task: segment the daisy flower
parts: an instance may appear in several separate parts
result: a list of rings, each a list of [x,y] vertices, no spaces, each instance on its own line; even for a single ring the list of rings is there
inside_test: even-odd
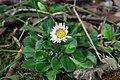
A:
[[[55,43],[56,42],[57,43],[61,43],[61,41],[65,41],[64,42],[68,39],[66,38],[72,38],[69,36],[67,36],[68,32],[68,27],[61,23],[56,23],[54,27],[53,26],[51,33],[50,31],[50,35],[51,39],[49,39]]]

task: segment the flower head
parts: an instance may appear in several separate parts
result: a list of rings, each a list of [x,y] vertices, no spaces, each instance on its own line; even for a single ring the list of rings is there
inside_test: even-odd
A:
[[[51,39],[50,40],[54,42],[55,44],[55,42],[60,43],[62,42],[60,41],[64,41],[64,42],[68,39],[66,38],[70,38],[70,36],[67,36],[68,32],[68,27],[64,25],[61,23],[56,23],[51,32],[50,31],[50,35]]]

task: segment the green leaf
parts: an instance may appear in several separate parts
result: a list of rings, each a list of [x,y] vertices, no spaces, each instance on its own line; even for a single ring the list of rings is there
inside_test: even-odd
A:
[[[21,28],[19,29],[21,30],[34,31],[40,33],[42,33],[41,29],[38,27],[34,27],[24,26]]]
[[[63,56],[62,57],[60,61],[62,63],[63,67],[67,72],[71,72],[76,68],[74,63],[73,62],[69,57],[70,56],[65,55]]]
[[[45,72],[51,68],[51,66],[46,64],[43,62],[37,62],[37,64],[35,66],[35,70],[38,72]]]
[[[79,46],[89,47],[89,45],[90,47],[88,38],[84,33],[83,35],[85,36],[81,36],[78,40],[79,40]]]
[[[87,60],[83,62],[82,63],[75,59],[70,57],[70,58],[74,63],[75,64],[77,69],[84,68],[93,68],[93,66],[92,62],[91,62],[88,60]]]
[[[39,57],[39,54],[35,57],[36,61],[47,63],[47,59],[44,57],[40,55]]]
[[[29,33],[30,37],[37,41],[37,40],[41,39],[36,32],[34,32],[30,31]]]
[[[48,79],[49,80],[56,80],[56,75],[60,72],[57,70],[51,70],[49,71],[48,71],[46,75]]]
[[[66,25],[69,26],[69,31],[72,35],[77,34],[80,32],[82,31],[80,30],[83,30],[79,23],[77,22],[73,22],[70,21],[66,22]]]
[[[45,72],[52,67],[44,62],[38,61],[37,61],[34,59],[28,59],[21,65],[22,67],[23,68],[34,71],[41,72]]]
[[[41,39],[42,40],[38,40],[35,45],[35,50],[41,50],[43,46],[43,40]]]
[[[74,63],[76,66],[76,68],[79,64],[80,67],[81,62],[79,62],[79,61],[75,59],[70,57],[70,58]]]
[[[48,59],[50,58],[50,57],[49,53],[43,50],[39,50],[39,52],[38,50],[35,57],[40,56],[38,57],[43,56]]]
[[[52,49],[52,44],[53,46],[52,42],[48,41],[44,41],[43,45],[43,49]]]
[[[103,26],[102,34],[104,37],[105,38],[109,40],[112,40],[113,38],[114,33],[111,25],[109,24],[105,24],[104,28]]]
[[[97,59],[95,55],[89,51],[84,52],[86,53],[86,58],[88,59],[95,64],[97,63]]]
[[[19,80],[18,76],[19,77],[18,75],[13,75],[8,77],[10,80]]]
[[[85,62],[81,63],[81,66],[84,68],[93,68],[93,63],[91,61],[87,60]]]
[[[23,41],[24,45],[29,47],[34,48],[35,46],[36,41],[29,36],[27,36]]]
[[[120,51],[120,41],[115,42],[113,45],[115,50],[116,49]]]
[[[71,49],[67,46],[64,52],[70,54],[72,54],[76,49],[77,48],[73,48]]]
[[[32,27],[32,31],[36,32],[44,34],[43,33],[43,32],[39,26],[35,27]]]
[[[64,10],[64,5],[63,4],[55,3],[57,4],[53,4],[48,7],[50,8],[49,11],[53,13],[56,12],[60,12]]]
[[[22,53],[24,54],[25,58],[28,58],[35,57],[36,52],[34,48],[33,50],[33,48],[29,47],[26,46],[23,50]]]
[[[25,25],[26,26],[23,26],[19,29],[22,30],[28,30],[30,31],[34,30],[30,27]]]
[[[79,62],[83,62],[87,59],[86,58],[80,50],[79,48],[78,51],[77,49],[74,53],[70,54],[72,55],[74,59],[78,60]]]
[[[43,31],[47,34],[45,35],[49,35],[49,34],[51,30],[54,25],[54,21],[50,18],[48,18],[48,19],[43,21],[42,23],[43,27]]]
[[[21,64],[22,68],[23,68],[34,71],[35,69],[35,64],[36,66],[35,61],[34,59],[28,59],[24,62],[23,62],[22,66]]]
[[[65,51],[63,52],[71,54],[72,53],[76,50],[77,44],[76,38],[75,40],[74,38],[71,42],[66,45],[65,46]]]
[[[98,37],[98,31],[94,29],[92,29],[89,34],[90,34],[91,38],[95,45],[97,45],[99,41],[98,40],[97,35]],[[91,45],[90,44],[90,46],[91,46]]]
[[[70,44],[69,48],[76,48],[77,47],[77,43],[76,39],[73,39],[72,43],[71,41]]]
[[[51,65],[53,69],[57,69],[55,70],[62,68],[62,66],[60,62],[58,60],[56,56],[54,56],[51,61]]]
[[[40,10],[45,11],[47,11],[44,5],[40,2],[37,3],[37,4]]]
[[[79,46],[90,47],[91,46],[88,38],[85,33],[85,32],[82,31],[81,33],[81,37],[79,38],[78,39],[79,43],[78,41],[79,45]],[[97,38],[98,32],[94,29],[92,29],[89,33],[91,38],[95,45],[99,44],[98,43],[98,39]]]

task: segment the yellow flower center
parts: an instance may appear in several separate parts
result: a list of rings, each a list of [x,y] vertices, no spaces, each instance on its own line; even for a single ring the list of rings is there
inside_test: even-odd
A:
[[[65,37],[65,33],[66,34],[64,30],[63,29],[59,29],[56,31],[56,35],[58,38],[62,38]]]

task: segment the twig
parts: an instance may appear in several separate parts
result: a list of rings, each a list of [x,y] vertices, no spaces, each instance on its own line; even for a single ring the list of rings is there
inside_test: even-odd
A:
[[[74,0],[74,3],[73,10],[78,19],[84,30],[89,40],[92,45],[92,46],[96,53],[100,61],[102,61],[98,51],[97,50],[89,34],[88,33],[88,32],[85,27],[85,26],[82,21],[77,12],[75,8],[76,4],[76,0]]]
[[[0,4],[4,4],[11,5],[17,3],[19,3],[19,0],[0,0]]]
[[[60,3],[58,2],[67,3],[73,3],[75,1],[73,0],[46,0],[47,3]],[[75,0],[80,3],[83,2],[92,2],[92,0]]]
[[[17,13],[18,12],[24,11],[23,12],[29,11],[34,12],[38,11],[38,13],[41,13],[50,15],[50,13],[48,12],[43,11],[34,9],[29,9],[17,8],[13,8],[15,9],[11,9],[5,12],[5,14],[9,14],[13,15]]]
[[[11,46],[10,45],[10,44],[6,45],[0,45],[0,48],[7,47]]]
[[[14,72],[14,70],[19,63],[20,62],[17,62],[14,64],[9,68],[7,73],[6,76],[7,77],[11,76]],[[21,56],[22,56],[21,52],[18,52],[18,53],[15,58],[16,59]],[[23,50],[23,45],[20,50],[20,51]],[[6,79],[5,78],[5,80],[6,80]]]
[[[81,16],[81,19],[87,21],[93,21],[102,22],[104,20],[101,18],[94,17],[92,16],[90,17],[86,16]],[[79,19],[75,16],[67,15],[66,17],[69,19],[74,20]],[[61,15],[56,15],[56,17],[60,18],[64,17]]]

